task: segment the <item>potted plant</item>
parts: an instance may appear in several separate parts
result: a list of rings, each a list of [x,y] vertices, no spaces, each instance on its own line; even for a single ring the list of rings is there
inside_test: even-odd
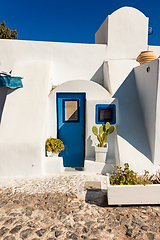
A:
[[[107,124],[103,124],[99,127],[99,131],[98,132],[98,128],[95,126],[92,127],[92,131],[94,135],[96,135],[99,142],[99,144],[95,146],[95,161],[100,162],[106,162],[106,158],[108,150],[108,143],[105,142],[108,140],[108,135],[114,132],[115,131],[115,127],[113,124],[111,127],[109,122],[105,123]]]
[[[129,164],[125,162],[124,167],[124,171],[121,167],[115,166],[114,167],[116,171],[117,172],[111,175],[107,174],[107,191],[108,205],[123,205],[130,204],[128,205],[135,204],[160,204],[160,176],[158,171],[155,175],[149,176],[149,172],[145,170],[144,171],[144,175],[142,176],[138,176],[138,174],[132,170],[129,169]]]
[[[58,174],[63,172],[64,170],[63,161],[63,157],[59,157],[58,155],[63,149],[64,151],[64,146],[63,142],[59,139],[50,137],[50,138],[47,139],[45,144],[45,148],[47,152],[47,156],[49,157],[45,157],[43,172],[44,175],[53,174]]]
[[[58,156],[59,153],[63,150],[64,150],[64,146],[63,142],[59,139],[50,137],[50,139],[49,137],[46,141],[45,148],[47,151],[47,156],[49,157]]]

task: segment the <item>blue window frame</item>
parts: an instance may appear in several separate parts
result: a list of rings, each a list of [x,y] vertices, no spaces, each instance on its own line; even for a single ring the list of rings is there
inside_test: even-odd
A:
[[[111,124],[115,124],[116,122],[116,106],[113,104],[97,104],[96,107],[96,124],[102,124],[108,122]]]

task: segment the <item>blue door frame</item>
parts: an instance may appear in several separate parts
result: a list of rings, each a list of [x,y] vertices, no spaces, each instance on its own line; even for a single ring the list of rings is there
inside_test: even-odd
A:
[[[57,93],[57,134],[58,138],[62,140],[64,144],[65,148],[65,150],[60,153],[60,157],[61,155],[63,157],[63,161],[64,167],[84,167],[85,147],[85,104],[86,94],[84,93]]]

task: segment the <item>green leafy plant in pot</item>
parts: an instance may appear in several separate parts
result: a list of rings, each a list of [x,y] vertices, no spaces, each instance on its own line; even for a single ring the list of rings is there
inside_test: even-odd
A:
[[[106,161],[106,157],[108,150],[108,143],[105,142],[108,140],[108,135],[114,132],[115,131],[115,127],[113,124],[112,127],[108,121],[106,124],[102,124],[99,128],[99,131],[98,128],[95,126],[93,126],[92,129],[93,134],[97,136],[97,140],[99,141],[99,144],[95,146],[95,161],[101,162],[105,162]]]
[[[63,149],[64,151],[64,146],[63,142],[59,139],[50,137],[50,139],[49,137],[46,141],[45,148],[47,151],[47,155],[50,156],[58,155]]]
[[[113,185],[139,185],[153,184],[152,180],[150,179],[149,172],[145,170],[143,171],[145,172],[143,176],[138,176],[137,173],[132,170],[129,169],[129,165],[128,163],[124,163],[124,169],[121,169],[123,168],[116,165],[114,166],[112,165],[113,167],[116,171],[116,173],[112,174],[109,178],[110,180],[110,184]]]

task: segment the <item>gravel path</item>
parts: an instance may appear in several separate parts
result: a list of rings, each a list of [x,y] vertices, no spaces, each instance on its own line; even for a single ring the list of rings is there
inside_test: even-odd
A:
[[[60,240],[71,239],[75,240],[84,239],[94,240],[107,239],[145,239],[149,240],[156,239],[160,239],[160,206],[127,206],[120,207],[114,206],[107,206],[106,197],[106,176],[90,174],[85,175],[81,173],[73,174],[66,174],[35,178],[14,178],[0,177],[0,239],[5,240],[17,240],[21,239],[36,240],[40,239],[47,240]],[[96,181],[101,182],[102,191],[90,191],[86,192],[84,188],[86,181]],[[87,193],[89,197],[87,198]]]

